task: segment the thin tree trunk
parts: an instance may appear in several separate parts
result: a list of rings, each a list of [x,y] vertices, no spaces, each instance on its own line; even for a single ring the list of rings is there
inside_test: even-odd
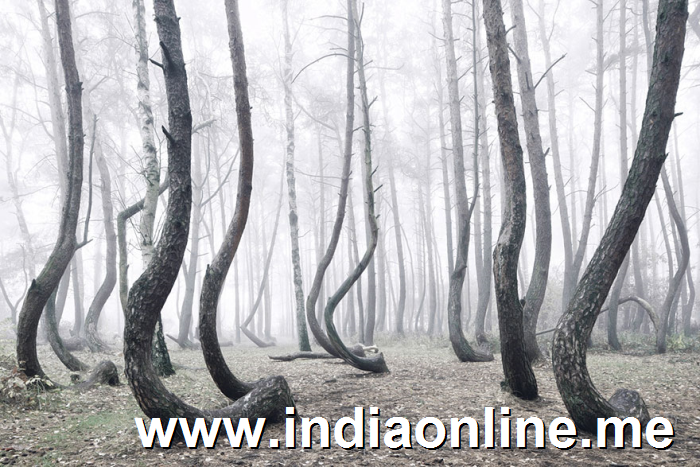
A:
[[[627,108],[626,43],[626,0],[620,0],[619,8],[620,12],[619,35],[619,119],[620,141],[620,174],[621,186],[625,181],[628,171],[627,150]],[[617,336],[618,304],[625,283],[630,260],[627,256],[620,269],[611,293],[610,298],[608,317],[608,344],[612,349],[620,351],[622,347]]]
[[[493,361],[493,355],[476,351],[471,347],[464,336],[461,325],[462,301],[462,291],[466,273],[468,258],[470,220],[474,207],[474,201],[470,205],[467,197],[463,149],[457,67],[454,46],[455,40],[452,27],[451,0],[442,0],[445,43],[449,101],[454,167],[455,191],[457,203],[458,224],[457,251],[454,270],[450,277],[448,304],[448,326],[451,344],[457,356],[462,362],[475,361]],[[478,194],[478,169],[474,175],[475,181],[474,200]],[[478,135],[478,129],[474,132]]]
[[[294,118],[292,103],[292,46],[289,33],[288,14],[288,0],[282,0],[282,14],[283,18],[285,53],[283,74],[285,113],[285,121],[287,141],[286,152],[286,161],[285,165],[288,191],[289,219],[292,255],[293,277],[295,295],[298,344],[300,351],[311,351],[304,310],[304,297],[299,244],[298,209],[297,207],[294,153],[295,149]]]
[[[678,261],[678,268],[675,274],[669,278],[669,288],[664,301],[659,311],[659,327],[656,338],[656,347],[657,353],[665,353],[667,348],[666,338],[669,327],[669,316],[674,304],[677,300],[679,290],[683,282],[689,262],[690,252],[687,231],[682,217],[675,202],[673,192],[664,167],[661,171],[661,176],[670,214],[677,229],[681,245],[681,249]]]
[[[396,184],[394,172],[395,170],[393,161],[389,168],[389,176],[390,190],[392,205],[393,223],[395,239],[397,251],[397,257],[399,277],[399,296],[395,314],[396,318],[396,323],[395,330],[399,336],[404,336],[404,318],[406,299],[406,281],[405,264],[401,231],[401,223],[400,223]]]
[[[547,286],[552,241],[551,216],[548,179],[545,156],[540,133],[539,120],[534,83],[529,56],[527,36],[522,0],[512,0],[511,6],[514,28],[515,52],[518,58],[517,68],[521,102],[534,195],[536,224],[535,249],[535,257],[532,275],[527,291],[523,308],[525,350],[531,362],[543,358],[536,339],[537,323]]]
[[[505,189],[503,194],[502,225],[494,252],[494,279],[501,345],[501,356],[505,379],[505,385],[515,396],[528,400],[536,399],[538,391],[536,379],[525,351],[523,335],[523,311],[518,294],[517,272],[520,248],[524,237],[526,218],[526,191],[522,149],[520,145],[510,72],[510,68],[503,15],[500,0],[484,0],[484,16],[489,54],[489,65],[492,78],[504,175]]]
[[[87,344],[92,352],[102,352],[107,350],[106,344],[101,340],[98,330],[98,323],[102,311],[116,284],[117,278],[117,267],[116,263],[117,249],[117,241],[114,224],[114,216],[111,195],[112,197],[111,179],[108,166],[103,154],[101,145],[96,141],[95,146],[95,159],[102,183],[101,186],[102,212],[105,232],[106,250],[105,257],[106,261],[105,268],[105,277],[90,306],[85,321],[85,335]]]

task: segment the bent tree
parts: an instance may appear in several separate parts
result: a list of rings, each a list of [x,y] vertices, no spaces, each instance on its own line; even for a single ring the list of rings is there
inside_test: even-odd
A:
[[[455,190],[457,202],[458,233],[457,238],[457,250],[454,269],[450,276],[448,298],[448,326],[451,343],[457,357],[463,362],[480,362],[493,360],[493,355],[474,350],[467,341],[463,333],[461,323],[462,301],[462,291],[467,267],[470,231],[470,219],[475,206],[474,202],[478,188],[477,175],[478,170],[475,165],[475,194],[471,206],[467,198],[464,161],[457,66],[454,47],[454,36],[452,26],[451,0],[443,0],[443,24],[446,44],[445,44],[449,107],[450,111],[451,132],[455,179]]]
[[[369,225],[370,232],[365,253],[360,261],[334,294],[329,298],[324,311],[324,317],[328,338],[337,355],[351,365],[359,369],[379,373],[389,372],[382,353],[369,357],[361,357],[351,352],[341,340],[336,330],[333,320],[335,309],[340,302],[370,264],[378,242],[378,225],[375,213],[374,190],[372,180],[373,173],[372,166],[371,133],[369,114],[370,104],[368,100],[364,67],[364,46],[360,30],[360,20],[357,10],[356,0],[348,0],[348,76],[352,73],[354,67],[352,49],[357,61],[358,73],[363,121],[364,147],[364,156],[362,172],[367,221]],[[354,40],[356,46],[354,51],[351,46]],[[374,329],[372,324],[367,329]],[[353,80],[349,77],[347,83]],[[346,151],[346,158],[349,158]]]
[[[501,344],[501,356],[506,385],[515,396],[528,400],[535,399],[538,393],[536,379],[525,351],[523,328],[523,309],[518,294],[518,259],[525,232],[526,215],[525,178],[523,163],[523,152],[519,142],[517,119],[513,95],[505,27],[500,0],[484,0],[484,17],[495,106],[497,116],[504,184],[502,218],[501,228],[493,256],[493,271]]]
[[[615,210],[601,241],[579,283],[567,309],[560,319],[553,340],[553,365],[558,388],[569,413],[579,429],[592,432],[596,429],[598,417],[636,416],[643,424],[649,417],[645,404],[637,392],[621,389],[607,402],[593,385],[586,366],[586,344],[602,306],[638,230],[653,194],[666,156],[665,150],[672,123],[683,55],[688,5],[687,0],[661,0],[658,7],[657,30],[649,89],[638,143],[630,170]]]
[[[274,419],[284,417],[284,408],[294,404],[284,378],[270,378],[262,382],[244,398],[225,408],[209,411],[190,406],[168,391],[156,374],[152,361],[151,342],[161,310],[176,280],[185,252],[189,231],[189,222],[192,202],[191,159],[192,121],[184,60],[181,45],[179,21],[172,0],[154,0],[155,19],[162,53],[162,63],[168,108],[168,129],[162,128],[167,141],[170,194],[161,238],[147,267],[131,288],[127,304],[124,343],[125,373],[137,402],[147,417],[186,417],[192,424],[195,418],[211,419],[217,417],[239,418],[245,416],[255,419],[262,417]],[[240,39],[240,26],[237,0],[226,0],[226,6],[229,29],[236,30]],[[242,43],[231,38],[232,57],[243,58]],[[238,74],[245,67],[237,67],[234,59],[234,68],[238,85],[245,85],[246,80]],[[247,97],[237,96],[237,111],[241,111],[239,105],[245,102],[248,110]]]
[[[79,216],[81,192],[83,177],[83,159],[84,141],[82,117],[82,85],[80,81],[75,58],[68,0],[56,0],[56,17],[61,61],[63,66],[67,97],[69,122],[68,153],[68,178],[66,194],[63,203],[57,241],[43,269],[30,285],[18,318],[17,333],[17,354],[18,366],[29,377],[38,376],[43,378],[46,376],[38,360],[36,344],[37,331],[42,312],[58,285],[77,248],[76,239],[76,230]],[[59,179],[65,175],[60,172]]]

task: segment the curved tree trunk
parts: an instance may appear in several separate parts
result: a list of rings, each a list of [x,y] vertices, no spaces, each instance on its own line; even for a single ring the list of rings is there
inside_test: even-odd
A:
[[[55,312],[56,293],[52,293],[45,307],[47,331],[49,343],[52,349],[58,358],[68,370],[75,372],[82,371],[87,371],[89,367],[72,354],[64,343],[59,334],[58,325]]]
[[[543,357],[536,340],[536,332],[538,317],[546,293],[551,252],[552,234],[548,176],[540,132],[538,111],[535,92],[535,84],[533,79],[529,56],[527,36],[522,0],[512,0],[511,6],[514,28],[515,52],[518,58],[517,69],[524,125],[533,186],[536,224],[535,257],[533,270],[525,298],[523,309],[525,351],[531,362]]]
[[[57,242],[43,269],[32,283],[27,293],[19,316],[17,330],[17,355],[18,365],[28,377],[46,377],[38,359],[36,345],[37,330],[42,311],[53,292],[57,287],[76,249],[76,231],[80,207],[80,199],[83,177],[83,151],[84,141],[82,121],[82,87],[76,65],[73,44],[68,0],[56,0],[56,17],[60,49],[65,78],[68,105],[69,123],[69,152],[67,193],[63,204]],[[55,136],[60,139],[60,133]]]
[[[275,218],[271,241],[266,257],[262,277],[259,286],[256,299],[247,317],[241,325],[241,331],[251,340],[260,347],[268,347],[275,344],[263,341],[250,330],[248,326],[254,317],[262,302],[264,292],[267,288],[268,276],[274,250],[282,204],[283,196],[282,187],[283,183],[280,183],[280,193]],[[279,182],[283,182],[282,177]]]
[[[176,280],[187,244],[192,192],[190,171],[191,163],[191,139],[192,123],[184,59],[182,54],[179,23],[172,0],[154,0],[156,22],[161,43],[168,107],[169,130],[163,130],[168,142],[170,194],[163,231],[152,260],[134,284],[129,294],[124,341],[125,373],[136,399],[146,416],[153,418],[185,417],[192,423],[195,418],[203,417],[211,421],[212,417],[248,418],[255,419],[262,417],[280,420],[284,415],[284,407],[295,405],[286,382],[282,377],[268,378],[244,398],[225,408],[213,411],[203,410],[190,406],[169,392],[155,373],[151,358],[151,343],[160,312]],[[238,14],[238,3],[234,0],[226,0],[227,17],[232,34],[231,50],[236,78],[234,83],[238,91],[246,85],[245,75],[240,72],[245,69]],[[248,100],[237,92],[237,111],[248,113],[249,105],[241,108],[240,104]],[[250,125],[243,125],[251,142]],[[216,326],[216,318],[211,325]]]
[[[117,279],[117,267],[116,263],[117,247],[117,240],[114,226],[111,185],[111,180],[108,167],[99,142],[95,142],[95,159],[102,182],[101,187],[102,208],[106,245],[106,266],[105,277],[90,306],[85,321],[85,335],[88,346],[92,352],[101,352],[107,350],[107,346],[100,338],[97,327],[101,312],[115,287]]]
[[[516,114],[512,88],[506,34],[500,0],[484,0],[484,16],[489,54],[489,66],[492,78],[503,169],[504,186],[501,231],[493,254],[494,268],[494,279],[501,345],[501,354],[506,386],[515,396],[528,400],[537,398],[537,383],[529,361],[525,353],[523,334],[523,310],[518,294],[518,283],[517,274],[519,254],[525,232],[526,212],[526,191],[522,149],[519,140]]]
[[[473,361],[493,361],[493,355],[475,351],[469,344],[464,336],[461,323],[462,301],[462,292],[467,266],[469,240],[470,220],[474,207],[474,202],[469,205],[466,191],[459,90],[454,45],[455,40],[452,27],[451,0],[443,0],[443,24],[446,42],[445,46],[452,142],[452,148],[454,163],[455,192],[457,203],[457,220],[458,224],[457,245],[457,251],[454,270],[450,277],[448,301],[448,327],[452,347],[460,361],[466,362]],[[475,188],[474,201],[478,192],[478,169],[475,164]]]
[[[611,221],[580,282],[566,311],[559,321],[553,340],[553,365],[558,388],[569,413],[579,429],[595,433],[598,417],[637,416],[644,425],[649,416],[641,397],[632,391],[621,391],[636,400],[635,406],[624,409],[611,401],[606,401],[593,385],[586,366],[586,344],[599,312],[636,235],[652,196],[666,156],[665,150],[671,125],[674,117],[675,98],[679,82],[688,5],[687,0],[661,0],[658,10],[657,33],[652,71],[640,136],[632,165]]]
[[[659,313],[659,325],[657,330],[656,343],[657,353],[666,353],[666,337],[669,327],[669,316],[674,304],[678,297],[678,293],[684,279],[689,262],[690,253],[688,237],[684,222],[675,202],[673,192],[668,179],[665,168],[661,170],[661,176],[670,214],[677,228],[680,239],[681,247],[678,268],[676,272],[669,280],[669,288]]]
[[[354,30],[354,21],[352,21],[351,0],[347,0],[348,16],[348,39],[346,85],[346,118],[345,131],[344,158],[336,217],[328,246],[317,267],[309,294],[306,303],[306,315],[308,324],[314,337],[321,347],[332,355],[339,356],[320,325],[315,314],[315,309],[322,285],[325,273],[334,255],[342,229],[347,203],[350,174],[350,169],[352,158],[352,141],[354,129],[354,57],[355,53]],[[362,321],[358,325],[363,326]]]
[[[344,344],[337,333],[333,320],[335,309],[340,302],[371,262],[378,239],[378,226],[375,211],[372,160],[371,135],[369,112],[369,106],[363,62],[364,58],[364,46],[361,35],[356,0],[348,0],[348,74],[352,73],[355,58],[357,64],[363,121],[364,143],[364,157],[362,169],[366,218],[369,228],[369,233],[366,252],[349,276],[329,299],[324,311],[324,316],[328,338],[337,355],[351,365],[359,369],[378,373],[389,372],[381,352],[374,357],[361,357],[351,352]],[[368,310],[367,331],[371,339],[374,328],[374,317],[370,315]]]

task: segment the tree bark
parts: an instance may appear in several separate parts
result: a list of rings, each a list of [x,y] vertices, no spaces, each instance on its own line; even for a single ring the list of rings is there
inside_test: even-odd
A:
[[[394,233],[397,251],[397,255],[399,278],[399,294],[398,303],[396,309],[396,320],[395,327],[396,333],[400,336],[404,336],[404,318],[406,299],[406,281],[405,264],[403,248],[403,242],[401,232],[401,226],[399,214],[395,176],[395,168],[392,160],[389,170],[390,193],[391,197]]]
[[[38,360],[36,345],[37,330],[42,311],[54,290],[58,285],[76,249],[76,231],[80,207],[80,199],[83,177],[83,152],[84,140],[82,122],[82,87],[76,65],[73,44],[68,0],[56,0],[56,19],[58,26],[58,36],[66,86],[69,121],[69,142],[68,179],[66,195],[63,205],[57,241],[45,265],[37,278],[33,280],[25,298],[18,320],[17,333],[17,355],[18,365],[28,377],[38,376],[43,378],[46,376]],[[56,139],[61,138],[60,134],[56,134]]]
[[[569,413],[579,429],[591,432],[596,430],[598,417],[637,416],[643,424],[650,418],[641,398],[637,395],[637,403],[625,410],[604,399],[592,384],[586,365],[586,344],[598,314],[635,237],[651,198],[666,156],[665,151],[669,133],[674,116],[675,98],[679,82],[687,15],[687,0],[661,0],[658,11],[657,32],[651,78],[639,140],[631,167],[620,198],[607,229],[586,270],[566,311],[559,321],[553,340],[553,365],[558,388]]]
[[[146,416],[152,418],[186,417],[192,424],[195,418],[203,417],[210,421],[214,417],[247,418],[254,419],[264,417],[278,420],[284,416],[284,407],[295,405],[285,380],[280,377],[268,378],[247,395],[226,408],[209,411],[190,406],[169,392],[155,373],[151,358],[151,343],[160,312],[176,280],[185,251],[188,237],[192,190],[190,173],[192,123],[184,59],[182,54],[179,22],[172,0],[154,0],[155,18],[161,45],[167,97],[169,130],[163,129],[168,142],[170,193],[162,235],[154,253],[153,259],[133,285],[129,294],[124,341],[125,373],[136,399]],[[237,1],[226,0],[226,9],[231,35],[231,52],[234,64],[235,88],[238,92],[246,87],[245,71]],[[237,112],[246,114],[249,122],[249,105],[241,106],[248,99],[237,92]],[[238,125],[242,127],[248,143],[253,143],[249,125]],[[212,325],[215,329],[217,319],[212,319]],[[211,309],[216,310],[216,303]]]
[[[538,391],[536,379],[525,351],[523,336],[523,310],[518,294],[517,270],[520,250],[525,232],[526,214],[526,191],[522,149],[519,140],[516,114],[512,88],[506,34],[500,0],[484,0],[484,16],[489,54],[489,63],[492,79],[505,183],[503,197],[502,225],[493,255],[494,267],[494,279],[501,345],[501,356],[505,378],[505,385],[515,396],[528,400],[536,399]]]
[[[302,275],[299,242],[298,212],[296,196],[295,163],[294,159],[295,143],[294,114],[292,104],[292,46],[289,32],[288,15],[288,0],[282,0],[282,14],[284,33],[285,55],[284,59],[283,76],[285,112],[285,121],[287,141],[286,152],[286,161],[285,165],[288,191],[289,217],[293,277],[295,296],[298,343],[300,351],[311,351],[306,323],[304,305],[303,279]]]
[[[620,175],[622,185],[627,177],[628,168],[627,153],[628,146],[627,139],[627,110],[626,43],[626,0],[620,0],[619,48],[619,108],[620,150]],[[625,282],[630,260],[629,254],[625,259],[619,271],[610,296],[608,319],[608,344],[612,349],[620,351],[622,348],[617,335],[618,304]]]
[[[535,336],[540,309],[544,300],[547,285],[552,241],[549,187],[546,163],[540,132],[538,111],[534,84],[529,56],[527,35],[522,0],[513,0],[511,6],[514,28],[515,52],[517,56],[517,69],[521,101],[534,195],[536,224],[535,255],[533,270],[525,298],[525,303],[523,309],[525,350],[531,362],[543,358]]]
[[[85,321],[85,335],[87,344],[92,352],[102,352],[108,349],[107,345],[101,340],[98,330],[98,322],[102,311],[116,284],[117,278],[117,267],[116,263],[117,249],[117,240],[114,225],[113,213],[111,179],[108,166],[100,144],[96,141],[95,152],[95,159],[102,183],[101,185],[102,212],[104,225],[106,245],[105,263],[105,277],[88,310]]]
[[[463,149],[457,67],[454,46],[455,41],[452,26],[451,0],[442,0],[443,23],[445,38],[446,61],[452,142],[452,149],[454,166],[455,194],[457,202],[457,217],[458,221],[457,250],[454,270],[450,277],[448,301],[448,328],[452,347],[460,361],[466,362],[475,361],[493,361],[493,355],[474,350],[469,344],[464,336],[461,323],[462,301],[462,291],[467,268],[470,224],[470,220],[474,207],[474,202],[470,205],[467,197]],[[478,173],[475,169],[475,180],[474,201],[478,192]]]
[[[656,338],[656,347],[657,353],[665,353],[667,349],[666,338],[669,327],[669,316],[674,304],[677,300],[679,290],[683,282],[689,262],[690,252],[687,231],[682,217],[675,202],[673,192],[664,167],[661,171],[661,176],[670,214],[677,228],[681,246],[681,251],[678,260],[678,268],[674,275],[669,277],[669,287],[665,298],[659,312],[659,325]]]

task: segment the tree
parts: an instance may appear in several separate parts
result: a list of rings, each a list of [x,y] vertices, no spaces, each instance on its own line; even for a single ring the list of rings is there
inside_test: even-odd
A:
[[[284,417],[284,407],[295,405],[285,380],[280,377],[269,378],[263,381],[245,397],[222,409],[209,411],[190,406],[168,391],[156,374],[152,364],[151,343],[160,312],[176,280],[185,251],[188,237],[192,190],[190,173],[192,121],[184,60],[181,45],[179,21],[172,0],[154,0],[154,9],[162,55],[161,65],[165,78],[169,129],[162,128],[168,142],[168,177],[170,181],[170,194],[161,239],[156,247],[153,257],[141,276],[135,281],[129,293],[124,340],[125,373],[139,405],[147,417],[186,417],[192,424],[195,418],[205,418],[210,422],[213,417],[248,418],[255,419],[262,417],[277,419]],[[238,125],[245,138],[241,142],[252,157],[252,137],[245,71],[245,63],[237,0],[226,0],[226,12],[231,38],[231,52],[234,69],[234,85],[237,92],[237,114],[245,120]],[[213,324],[215,330],[215,304],[207,313],[214,315]],[[252,171],[252,159],[249,167]]]
[[[364,157],[362,171],[363,178],[364,198],[366,205],[366,211],[370,232],[365,253],[360,261],[334,294],[329,298],[324,310],[324,317],[328,338],[337,355],[351,365],[359,369],[379,373],[389,372],[388,368],[381,353],[371,357],[361,357],[350,351],[341,340],[336,330],[333,318],[335,309],[340,302],[371,262],[378,238],[378,226],[375,212],[372,159],[372,153],[369,116],[370,104],[368,100],[364,67],[364,46],[360,30],[360,18],[358,13],[356,0],[347,0],[348,14],[347,18],[348,28],[348,75],[347,84],[351,85],[356,61],[357,65],[363,122],[364,144]],[[374,330],[374,318],[367,322],[367,331]],[[346,151],[346,158],[350,160],[352,153]],[[346,135],[351,137],[352,129]],[[341,225],[343,216],[339,215]]]
[[[68,154],[68,179],[56,243],[44,267],[30,285],[19,316],[17,330],[17,355],[18,365],[28,377],[38,376],[44,378],[46,376],[38,360],[36,344],[37,330],[42,311],[57,287],[77,248],[76,231],[79,216],[81,192],[83,177],[83,154],[84,142],[82,118],[82,88],[75,60],[68,0],[56,0],[56,19],[58,27],[58,37],[66,87],[69,123]]]
[[[452,347],[460,361],[493,361],[493,355],[474,350],[469,344],[464,336],[461,323],[462,299],[462,292],[467,266],[469,240],[470,220],[478,190],[478,177],[475,165],[475,183],[474,198],[470,204],[467,198],[462,136],[462,130],[457,68],[454,46],[455,40],[452,27],[452,21],[451,0],[443,0],[442,4],[443,12],[443,23],[445,38],[446,61],[451,129],[451,137],[454,167],[455,193],[457,204],[457,219],[458,223],[457,250],[454,269],[450,277],[448,301],[448,327]]]
[[[560,319],[553,338],[553,365],[558,388],[569,413],[579,429],[592,432],[596,430],[598,417],[635,416],[644,424],[649,416],[641,396],[634,391],[620,390],[607,402],[592,384],[586,365],[586,344],[600,310],[640,226],[666,157],[665,150],[674,114],[675,98],[679,83],[688,6],[687,0],[661,0],[658,7],[657,30],[649,89],[639,140],[628,176],[610,222],[577,287],[569,306]],[[626,399],[624,406],[619,403]]]
[[[520,145],[515,107],[512,88],[506,34],[500,0],[484,0],[484,17],[489,55],[489,66],[492,78],[502,160],[504,185],[501,229],[493,255],[494,267],[494,279],[501,345],[501,356],[505,378],[505,385],[515,396],[528,400],[537,398],[537,383],[524,347],[523,326],[523,310],[518,293],[518,259],[525,231],[526,214],[525,181],[522,149]]]
[[[534,193],[536,225],[535,254],[533,270],[526,294],[523,309],[525,350],[531,362],[543,358],[536,340],[537,323],[540,309],[544,300],[548,278],[552,239],[551,226],[551,216],[548,179],[545,156],[540,133],[539,118],[535,92],[537,83],[533,79],[529,55],[527,33],[522,0],[513,0],[511,6],[514,28],[514,38],[518,77],[524,125]]]
[[[292,104],[292,46],[289,33],[288,10],[288,0],[282,0],[282,14],[284,34],[285,54],[284,59],[283,76],[285,114],[285,125],[287,138],[285,167],[288,191],[289,217],[293,274],[298,341],[300,351],[311,351],[310,347],[304,309],[303,279],[301,269],[301,262],[299,246],[299,237],[298,214],[296,195],[296,185],[294,159],[295,145],[295,139],[294,116]]]
[[[145,167],[144,176],[146,183],[146,192],[141,212],[140,228],[142,261],[145,267],[151,261],[154,251],[154,227],[160,183],[160,166],[156,151],[154,136],[154,121],[150,98],[150,80],[148,68],[149,59],[148,42],[145,23],[145,8],[143,0],[133,0],[132,5],[134,13],[136,51],[137,59],[137,92],[139,103],[137,111]],[[163,332],[162,322],[159,317],[153,346],[155,367],[160,376],[169,376],[175,373],[171,363]],[[124,293],[128,287],[125,268],[123,274]],[[122,262],[120,259],[120,271]]]

